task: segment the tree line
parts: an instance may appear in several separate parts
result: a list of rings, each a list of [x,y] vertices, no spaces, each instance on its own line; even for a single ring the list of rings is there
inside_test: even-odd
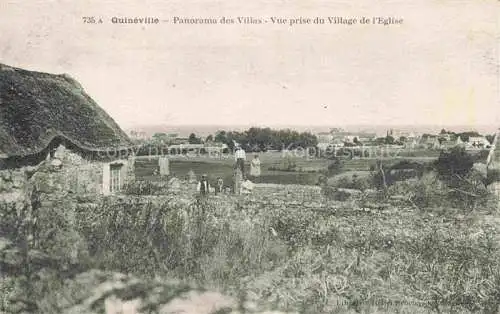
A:
[[[228,145],[225,153],[234,150],[236,141],[246,152],[264,152],[270,150],[274,150],[295,149],[299,147],[305,148],[315,146],[319,143],[316,136],[310,132],[300,132],[289,129],[277,129],[252,127],[244,131],[236,131],[218,130],[215,134],[211,134],[205,137],[200,136],[192,132],[186,140],[190,144],[217,143]],[[141,143],[137,153],[138,156],[154,154],[163,154],[167,152],[170,145],[174,143],[173,141],[176,137],[163,133],[157,133],[152,136],[152,140]],[[206,153],[205,149],[201,149],[199,153]]]
[[[272,150],[293,149],[299,147],[304,148],[317,145],[318,141],[316,136],[309,132],[300,132],[288,129],[277,129],[252,127],[244,131],[233,131],[219,130],[213,135],[209,135],[205,138],[199,137],[195,133],[191,133],[188,138],[188,143],[193,144],[209,143],[212,142],[226,144],[229,149],[233,149],[236,141],[244,150],[251,151],[263,151]]]
[[[439,135],[442,136],[447,134],[450,135],[452,139],[457,139],[459,136],[461,140],[466,142],[468,141],[470,137],[480,137],[482,136],[479,132],[475,131],[455,132],[445,130],[447,129],[442,129]],[[495,134],[487,134],[489,135],[485,135],[486,141],[487,140],[491,143],[493,143],[493,141]],[[428,136],[430,135],[424,133],[423,137]]]
[[[294,149],[300,147],[304,148],[318,145],[318,140],[316,136],[310,132],[300,132],[289,129],[277,129],[253,127],[243,131],[231,131],[219,130],[215,135],[213,139],[216,142],[227,144],[230,149],[234,149],[234,142],[236,142],[242,146],[242,148],[248,151],[262,151],[273,150]]]

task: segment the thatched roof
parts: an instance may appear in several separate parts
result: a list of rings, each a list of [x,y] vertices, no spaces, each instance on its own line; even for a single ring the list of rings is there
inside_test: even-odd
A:
[[[58,75],[24,70],[0,64],[0,157],[25,156],[40,152],[46,148],[56,138],[63,138],[82,149],[92,151],[106,151],[130,148],[132,144],[129,138],[113,119],[88,96],[78,82],[66,75]]]

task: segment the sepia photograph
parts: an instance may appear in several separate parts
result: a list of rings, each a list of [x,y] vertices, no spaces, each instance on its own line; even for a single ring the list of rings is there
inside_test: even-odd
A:
[[[0,0],[0,314],[305,314],[500,313],[500,2],[496,0],[359,0],[257,1],[190,0]]]

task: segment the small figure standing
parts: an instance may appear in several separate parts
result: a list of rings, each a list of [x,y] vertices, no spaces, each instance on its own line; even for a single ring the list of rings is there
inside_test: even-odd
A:
[[[250,164],[250,176],[253,177],[254,181],[261,175],[261,162],[258,155],[256,154],[255,154],[253,159]]]
[[[203,174],[200,181],[199,181],[197,186],[197,190],[200,194],[201,195],[205,195],[209,193],[210,187],[206,174]]]
[[[189,183],[195,183],[196,181],[196,176],[193,170],[191,169],[190,169],[187,175],[187,179]]]
[[[160,176],[166,176],[170,175],[170,168],[169,159],[165,156],[161,156],[159,159],[158,165],[159,167],[159,172]]]
[[[244,175],[244,167],[246,158],[246,154],[245,152],[239,144],[235,146],[236,152],[235,150],[235,155],[236,167],[240,168],[242,174]]]
[[[216,183],[215,189],[215,193],[216,195],[220,193],[224,193],[223,192],[224,185],[223,180],[221,177],[218,177]]]
[[[234,175],[233,179],[234,183],[234,188],[233,190],[235,194],[240,194],[241,192],[241,184],[243,180],[243,175],[241,170],[240,167],[236,167],[235,172],[234,170]]]
[[[168,185],[170,190],[176,192],[178,192],[181,188],[181,184],[180,180],[176,177],[175,173],[172,173],[171,177],[168,181]]]

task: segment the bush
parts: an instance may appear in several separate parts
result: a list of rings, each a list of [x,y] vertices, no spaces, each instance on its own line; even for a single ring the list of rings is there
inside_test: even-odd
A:
[[[435,164],[435,168],[442,179],[451,183],[453,182],[456,177],[463,177],[467,175],[472,168],[474,163],[474,158],[466,152],[465,148],[461,147],[454,147],[449,150],[441,152],[439,157]]]
[[[395,183],[389,189],[388,193],[391,195],[402,195],[406,197],[410,203],[421,209],[445,206],[449,205],[447,202],[448,195],[446,186],[440,181],[435,173],[426,173],[421,179],[415,180],[408,180]]]
[[[165,194],[168,189],[167,182],[144,181],[137,180],[127,183],[122,192],[127,195],[158,195]]]
[[[372,186],[371,185],[370,181],[373,180],[369,177],[360,177],[356,174],[354,174],[350,177],[344,176],[340,178],[334,183],[334,187],[339,188],[350,189],[354,189],[358,190],[363,191],[370,188]]]
[[[344,165],[343,166],[343,162],[339,159],[341,158],[335,158],[335,160],[334,161],[329,163],[327,170],[327,174],[330,176],[332,176],[341,173]]]
[[[487,177],[485,181],[485,185],[487,186],[494,182],[500,182],[500,169],[489,169],[487,173]]]

